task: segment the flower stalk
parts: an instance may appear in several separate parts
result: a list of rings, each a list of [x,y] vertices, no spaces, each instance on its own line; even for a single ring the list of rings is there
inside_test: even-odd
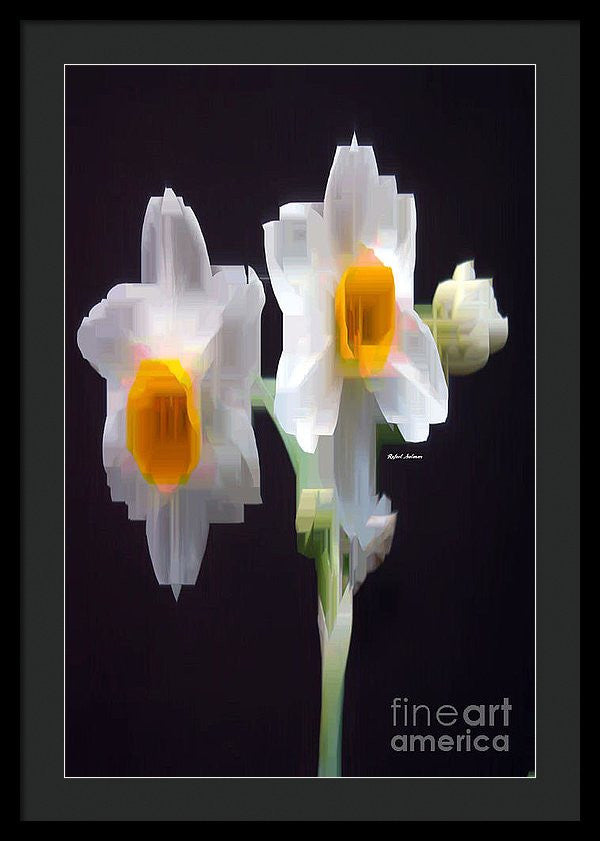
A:
[[[330,636],[322,642],[322,683],[318,777],[342,777],[342,747],[345,674],[352,630],[352,611],[353,601],[352,588],[348,586],[340,603],[337,614],[337,620]]]
[[[357,550],[357,540],[352,541],[345,553],[335,493],[332,488],[322,487],[320,452],[306,453],[299,445],[295,436],[285,432],[277,420],[274,409],[275,381],[258,377],[253,392],[253,405],[267,410],[280,434],[296,473],[298,508],[296,522],[299,552],[315,560],[318,589],[318,604],[317,611],[321,646],[322,680],[318,776],[341,777],[341,756],[345,673],[352,630],[353,587],[350,580],[351,554]]]

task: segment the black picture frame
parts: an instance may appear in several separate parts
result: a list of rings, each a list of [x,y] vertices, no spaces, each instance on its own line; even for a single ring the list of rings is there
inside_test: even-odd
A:
[[[21,724],[21,820],[579,820],[579,572],[579,345],[579,25],[577,21],[479,22],[360,21],[300,22],[184,21],[21,21],[21,366],[22,397]],[[63,89],[65,63],[363,63],[448,64],[458,62],[536,64],[537,88],[537,777],[530,779],[401,779],[291,780],[63,779],[63,277]],[[44,376],[39,375],[39,360],[44,359]]]

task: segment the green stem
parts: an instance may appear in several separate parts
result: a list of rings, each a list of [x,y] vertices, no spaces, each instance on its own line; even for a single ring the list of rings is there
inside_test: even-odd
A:
[[[332,633],[328,635],[323,623],[321,623],[322,643],[322,688],[318,777],[342,777],[341,753],[342,749],[343,711],[345,674],[352,630],[352,607],[353,601],[352,588],[348,586],[340,603],[336,620]]]
[[[318,776],[323,777],[341,777],[341,758],[345,672],[352,630],[352,614],[353,594],[352,585],[344,576],[340,540],[340,530],[333,491],[328,488],[329,482],[323,483],[319,452],[305,453],[299,446],[294,436],[287,434],[281,427],[274,412],[275,381],[259,377],[254,385],[252,397],[254,407],[265,407],[278,429],[295,471],[297,483],[297,505],[305,498],[306,510],[298,509],[296,524],[299,541],[299,551],[315,560],[319,594],[318,612],[322,659],[322,689]]]

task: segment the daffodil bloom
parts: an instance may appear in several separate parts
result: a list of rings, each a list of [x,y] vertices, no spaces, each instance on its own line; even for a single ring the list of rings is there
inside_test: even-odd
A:
[[[283,313],[283,350],[276,377],[275,412],[281,427],[295,438],[306,453],[319,450],[339,499],[341,524],[349,537],[358,537],[359,565],[365,573],[356,575],[356,585],[387,550],[393,530],[389,500],[375,496],[375,432],[377,423],[396,424],[406,441],[426,441],[430,424],[443,422],[447,416],[448,390],[438,351],[430,330],[414,311],[413,285],[416,221],[414,196],[397,192],[395,176],[380,176],[372,147],[359,146],[354,136],[351,145],[337,148],[322,203],[291,203],[280,208],[280,219],[264,225],[266,260],[275,294]]]
[[[107,412],[103,438],[103,460],[113,501],[126,502],[130,520],[145,520],[148,545],[158,583],[172,586],[176,598],[182,586],[196,583],[211,522],[243,522],[245,504],[260,502],[259,460],[250,419],[250,391],[259,372],[261,311],[264,304],[264,289],[253,270],[237,266],[211,266],[201,229],[192,210],[168,188],[162,197],[152,197],[148,204],[142,231],[141,282],[119,284],[82,320],[77,339],[82,354],[107,381]]]
[[[313,452],[320,435],[332,435],[337,425],[343,383],[358,379],[366,392],[373,394],[381,417],[398,426],[406,441],[422,441],[428,438],[429,425],[446,420],[448,391],[436,346],[430,331],[414,311],[413,280],[415,253],[416,214],[413,195],[397,193],[395,176],[379,176],[373,147],[359,146],[354,138],[350,147],[338,147],[328,181],[323,203],[291,203],[280,208],[280,220],[265,225],[265,246],[268,270],[283,316],[283,351],[277,373],[276,413],[285,431],[295,435],[305,451]]]

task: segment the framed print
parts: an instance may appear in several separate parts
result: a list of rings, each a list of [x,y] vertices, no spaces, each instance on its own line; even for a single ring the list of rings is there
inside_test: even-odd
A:
[[[174,819],[223,819],[218,806],[235,789],[242,819],[315,819],[336,787],[329,820],[353,798],[348,789],[380,792],[381,820],[431,819],[417,802],[427,792],[440,792],[440,819],[496,819],[501,802],[535,813],[548,796],[540,705],[540,574],[540,497],[540,390],[547,385],[539,341],[556,298],[540,286],[541,235],[549,225],[541,210],[539,142],[545,93],[538,87],[542,53],[493,49],[483,61],[479,41],[469,58],[394,50],[389,33],[436,32],[425,24],[351,24],[164,24],[164,47],[151,49],[159,24],[82,24],[81,30],[112,49],[67,50],[62,64],[64,184],[63,360],[64,364],[63,715],[61,788],[67,793],[106,783],[142,794],[128,819],[149,819],[157,807],[142,804],[154,789],[199,796]],[[198,41],[244,33],[268,38],[269,54],[198,54]],[[322,39],[356,36],[382,34],[383,54],[353,62],[349,48],[325,61]],[[471,808],[443,804],[444,792],[502,791],[501,799]],[[302,41],[312,31],[316,54],[282,56],[280,35],[294,31]],[[44,312],[50,330],[56,287],[25,295],[33,307],[52,297]],[[492,36],[491,24],[445,27],[457,37]],[[576,797],[565,788],[552,808],[574,820]],[[556,662],[577,643],[566,613]],[[300,785],[311,791],[304,811],[284,805]],[[115,819],[112,805],[86,807],[92,819]],[[166,44],[177,32],[180,59],[168,58]],[[564,25],[564,43],[577,45],[577,26]],[[25,78],[39,86],[39,53]],[[37,43],[45,26],[31,25],[27,43]],[[559,32],[540,26],[546,48]],[[576,590],[564,582],[564,598],[574,607]],[[577,158],[562,156],[564,181]],[[575,299],[560,295],[566,319]],[[573,351],[566,332],[560,342],[566,356]],[[275,807],[268,792],[287,792]],[[565,233],[563,259],[575,245]],[[73,37],[71,24],[56,30]]]

